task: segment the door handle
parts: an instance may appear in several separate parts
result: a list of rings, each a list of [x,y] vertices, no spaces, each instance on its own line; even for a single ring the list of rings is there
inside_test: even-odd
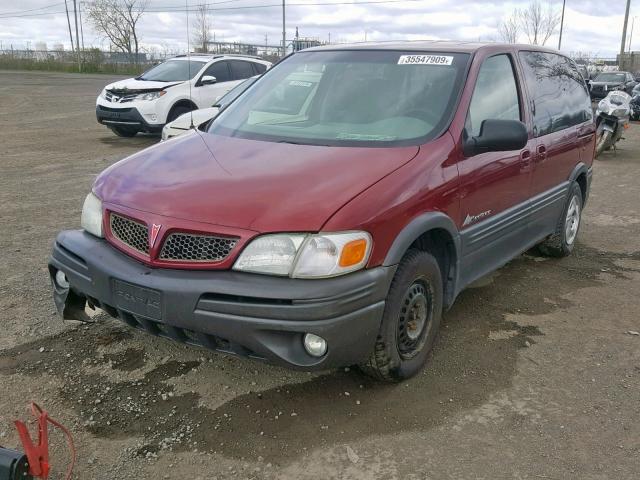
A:
[[[537,160],[539,161],[543,161],[547,156],[547,151],[546,146],[542,145],[539,145],[537,148]]]
[[[531,153],[529,150],[525,150],[521,152],[520,156],[521,162],[521,166],[520,170],[523,171],[528,171],[530,168],[532,156],[531,157]]]

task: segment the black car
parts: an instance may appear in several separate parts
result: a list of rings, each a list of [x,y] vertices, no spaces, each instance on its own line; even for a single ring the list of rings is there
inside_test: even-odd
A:
[[[592,99],[600,99],[606,97],[610,91],[615,90],[625,91],[626,93],[631,94],[633,89],[637,84],[632,74],[628,72],[620,71],[614,71],[610,72],[603,72],[597,75],[590,83],[590,91]]]

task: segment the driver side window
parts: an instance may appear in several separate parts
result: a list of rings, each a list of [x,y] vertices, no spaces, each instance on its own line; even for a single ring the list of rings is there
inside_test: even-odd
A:
[[[465,127],[468,135],[472,137],[479,135],[482,122],[488,119],[515,120],[521,120],[520,111],[520,104],[516,82],[511,61],[506,54],[501,54],[486,59],[480,69],[469,109]]]
[[[216,77],[217,83],[226,82],[231,80],[227,61],[219,61],[209,66],[204,73],[203,76],[212,76]]]

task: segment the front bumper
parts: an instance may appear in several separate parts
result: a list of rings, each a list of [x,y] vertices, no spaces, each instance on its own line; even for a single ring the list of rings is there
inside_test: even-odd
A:
[[[124,127],[131,128],[146,132],[153,133],[161,132],[164,124],[152,124],[146,121],[144,117],[136,107],[111,107],[98,104],[96,107],[96,117],[98,122],[109,127]]]
[[[152,334],[298,369],[313,370],[356,364],[366,360],[373,349],[379,329],[388,289],[396,267],[378,267],[331,279],[302,280],[230,271],[196,271],[150,268],[121,253],[104,241],[82,231],[65,231],[58,234],[49,263],[56,306],[64,318],[83,319],[85,301],[99,307],[133,327],[143,329]],[[304,333],[313,333],[324,338],[328,345],[328,352],[321,358],[311,357],[304,349],[302,341]],[[53,279],[59,269],[65,273],[70,285],[69,289],[60,288]],[[122,291],[122,282],[133,288]]]

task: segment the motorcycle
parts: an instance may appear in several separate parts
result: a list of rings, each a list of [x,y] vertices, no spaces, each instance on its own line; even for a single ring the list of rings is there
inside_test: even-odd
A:
[[[631,114],[631,96],[623,91],[611,91],[606,97],[599,102],[596,111],[596,157],[600,155],[603,151],[615,148],[616,143],[621,139],[625,129],[629,128],[629,121]]]

